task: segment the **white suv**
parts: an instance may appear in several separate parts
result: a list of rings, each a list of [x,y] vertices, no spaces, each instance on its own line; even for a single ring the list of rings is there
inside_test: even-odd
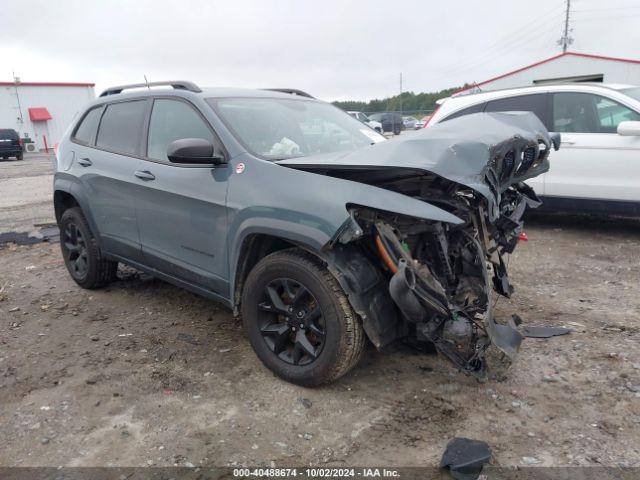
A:
[[[544,197],[545,207],[557,210],[566,210],[588,212],[604,212],[640,216],[640,86],[576,83],[569,84],[536,86],[455,96],[440,100],[439,106],[425,126],[432,125],[468,114],[480,112],[533,111],[550,131],[561,133],[561,149],[553,154],[550,171],[527,181],[539,196]]]
[[[371,128],[375,130],[379,133],[383,133],[382,126],[380,122],[370,119],[367,115],[362,112],[354,111],[348,111],[347,113],[358,120],[367,125]]]

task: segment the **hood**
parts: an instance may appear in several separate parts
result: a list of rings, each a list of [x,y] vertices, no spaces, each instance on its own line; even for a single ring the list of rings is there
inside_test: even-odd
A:
[[[277,161],[279,165],[321,173],[339,170],[374,170],[403,168],[428,172],[473,189],[485,196],[489,203],[491,217],[496,217],[501,193],[511,185],[546,172],[549,168],[548,155],[551,147],[558,148],[559,136],[552,138],[538,118],[531,112],[507,112],[503,113],[482,113],[472,114],[438,124],[407,136],[380,143],[355,151],[295,158]]]

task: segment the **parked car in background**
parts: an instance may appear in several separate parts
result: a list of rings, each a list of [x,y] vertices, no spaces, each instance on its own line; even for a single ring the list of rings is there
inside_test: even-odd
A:
[[[356,111],[348,111],[347,113],[358,120],[380,133],[383,133],[382,126],[380,122],[370,119],[365,113]]]
[[[22,141],[19,136],[18,132],[13,129],[0,129],[0,158],[5,159],[10,157],[14,157],[18,160],[23,160],[23,150]]]
[[[403,120],[402,116],[396,113],[377,113],[369,115],[370,119],[381,123],[383,132],[386,133],[392,133],[395,135],[399,135],[404,128]]]
[[[413,116],[403,116],[403,123],[404,129],[408,130],[412,130],[416,129],[417,121]]]
[[[424,127],[430,117],[430,115],[428,115],[421,117],[416,123],[416,129],[419,129]]]
[[[613,85],[590,83],[576,83],[538,86],[453,96],[439,101],[439,106],[427,126],[431,126],[472,113],[481,112],[532,111],[543,123],[548,131],[561,133],[562,148],[554,155],[551,171],[526,181],[544,201],[545,209],[590,213],[605,213],[640,216],[640,87],[625,85]]]

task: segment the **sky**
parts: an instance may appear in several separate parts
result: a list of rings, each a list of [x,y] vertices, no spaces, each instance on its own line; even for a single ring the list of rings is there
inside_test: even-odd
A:
[[[53,1],[2,0],[0,39],[0,81],[11,81],[13,72],[24,81],[96,82],[96,95],[109,86],[148,81],[187,79],[201,86],[274,87],[300,88],[323,100],[365,100],[388,97],[400,92],[400,73],[403,91],[428,92],[473,82],[479,82],[559,53],[558,44],[564,23],[565,0],[508,0],[408,1],[350,0],[217,0],[91,1],[61,0]],[[640,0],[572,0],[570,23],[574,42],[569,51],[640,59]]]

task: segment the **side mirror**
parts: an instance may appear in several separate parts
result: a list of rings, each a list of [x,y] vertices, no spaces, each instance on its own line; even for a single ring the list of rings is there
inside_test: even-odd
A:
[[[640,136],[640,121],[624,121],[620,122],[617,128],[617,133],[622,136]]]
[[[167,146],[167,157],[172,163],[189,164],[208,164],[219,165],[227,162],[223,156],[215,153],[213,144],[207,140],[199,138],[186,138],[173,141]]]

